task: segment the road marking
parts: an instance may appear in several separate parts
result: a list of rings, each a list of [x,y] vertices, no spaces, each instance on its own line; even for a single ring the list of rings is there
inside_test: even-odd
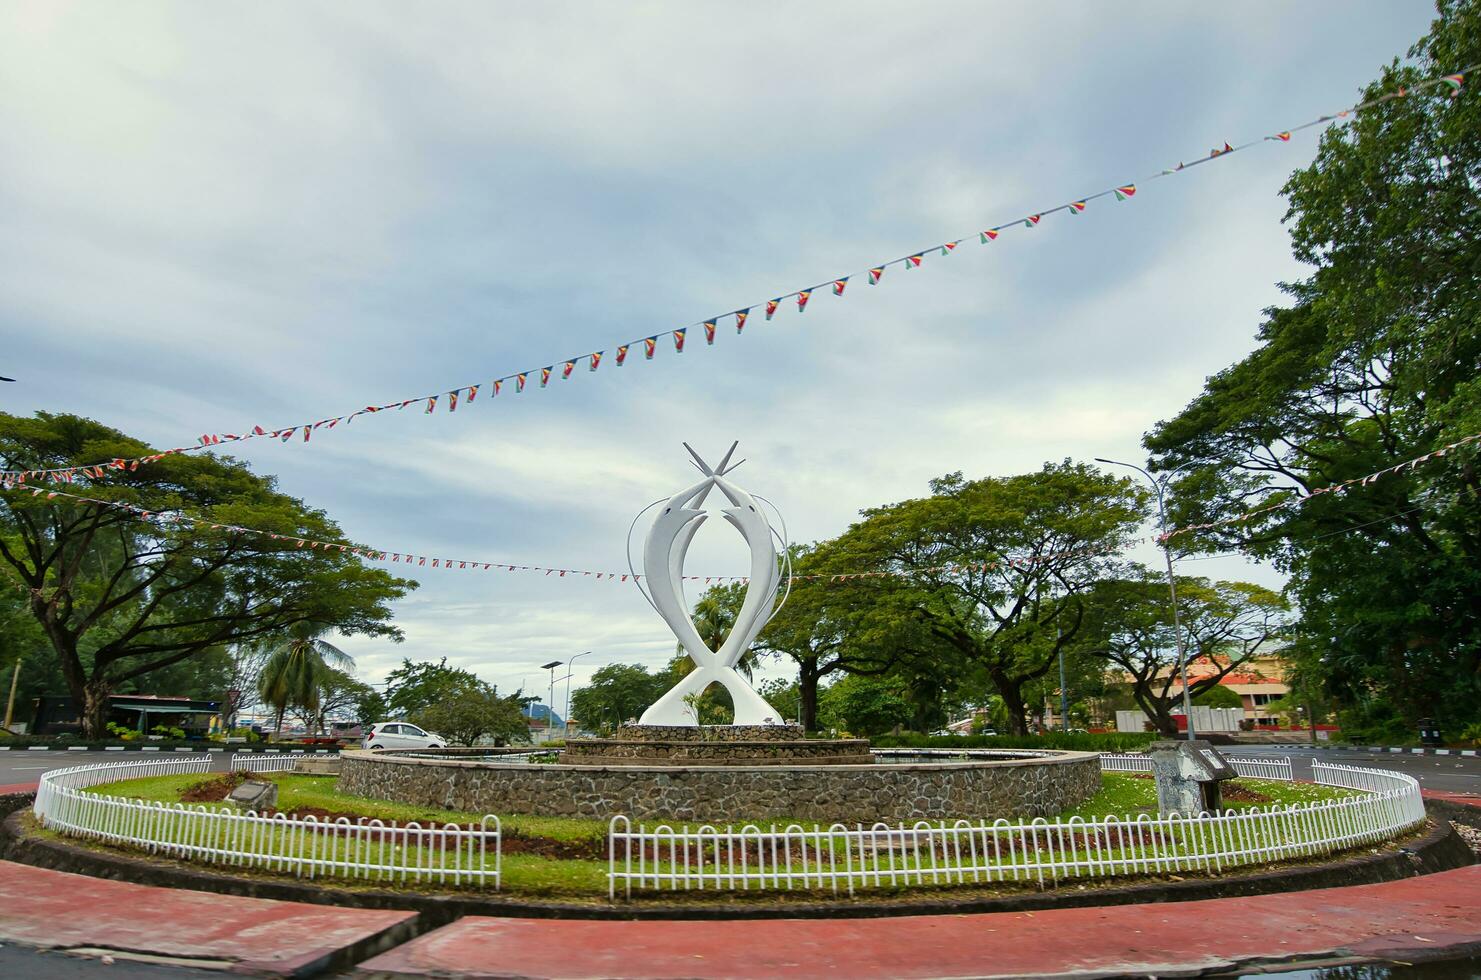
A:
[[[44,770],[50,768],[46,766],[14,766],[16,767],[11,767],[12,771],[25,771]]]

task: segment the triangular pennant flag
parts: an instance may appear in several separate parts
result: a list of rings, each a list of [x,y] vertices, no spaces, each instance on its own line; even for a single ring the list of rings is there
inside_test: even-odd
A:
[[[594,372],[598,369],[600,363],[604,352],[598,351],[589,355],[589,371]]]
[[[734,313],[735,321],[735,326],[737,334],[741,333],[749,316],[749,308],[744,310],[739,310]]]
[[[765,305],[765,319],[770,320],[778,309],[781,299],[776,297],[776,299],[768,300]]]
[[[942,244],[941,251],[941,255],[944,256],[949,255],[952,250],[957,246],[958,242],[948,242]]]
[[[1041,221],[1041,215],[1035,214],[1027,217],[1024,221],[1025,228],[1033,228]]]
[[[427,404],[425,410],[425,414],[432,414],[435,410],[436,404],[439,396],[432,396],[427,399]]]
[[[563,380],[569,378],[575,367],[576,361],[573,359],[563,363],[561,375]]]
[[[1464,75],[1460,73],[1452,75],[1446,76],[1440,80],[1441,84],[1449,89],[1449,93],[1451,97],[1457,96],[1464,83]]]
[[[1086,201],[1073,201],[1068,204],[1068,208],[1071,214],[1078,214],[1083,212],[1086,207]]]
[[[908,256],[906,260],[906,268],[919,267],[922,261],[923,253],[918,253],[914,255]]]
[[[1133,183],[1115,188],[1114,192],[1117,201],[1123,201],[1135,195],[1136,191],[1136,187]]]
[[[553,371],[553,365],[551,366],[547,366],[540,369],[540,387],[546,387]]]
[[[519,393],[524,390],[528,377],[527,373],[518,373],[516,376],[516,392]]]
[[[1274,135],[1276,139],[1283,142],[1288,142],[1291,140],[1292,136],[1291,132],[1287,131],[1283,131]]]
[[[457,406],[458,396],[458,391],[455,390],[448,393],[449,403],[449,412],[455,412]]]
[[[833,282],[833,291],[834,295],[839,296],[843,295],[846,286],[848,281],[849,277],[843,277]]]
[[[288,441],[296,431],[296,427],[283,430],[281,435],[281,439],[284,443]],[[135,460],[134,467],[136,469],[139,461]]]
[[[997,238],[999,234],[998,229],[990,229],[980,232],[980,243],[985,244]]]
[[[467,402],[472,403],[475,399],[480,387],[479,385],[472,385],[467,388]]]
[[[619,367],[623,365],[625,361],[630,345],[625,344],[616,347],[615,362]]]
[[[656,349],[657,335],[643,339],[645,351],[645,359],[652,359]]]
[[[672,331],[674,343],[676,353],[683,353],[685,336],[688,328]]]
[[[491,397],[496,397],[499,395],[502,385],[502,379],[496,379],[491,384]]]
[[[884,267],[874,267],[869,270],[868,279],[870,285],[876,285],[881,279],[884,272]]]
[[[702,322],[707,344],[712,345],[714,341],[717,321],[712,319]]]
[[[797,294],[797,305],[799,312],[804,311],[812,291],[810,288],[806,290],[800,290]]]

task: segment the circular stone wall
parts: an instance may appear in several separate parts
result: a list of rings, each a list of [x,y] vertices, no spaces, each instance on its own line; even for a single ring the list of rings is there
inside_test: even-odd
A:
[[[951,761],[926,761],[854,766],[793,765],[704,767],[583,766],[492,762],[489,749],[405,753],[356,750],[341,752],[340,792],[381,799],[469,812],[608,818],[620,813],[636,820],[660,819],[715,822],[791,818],[843,823],[935,819],[1049,816],[1081,804],[1101,787],[1100,767],[1094,752],[972,752],[959,754]]]

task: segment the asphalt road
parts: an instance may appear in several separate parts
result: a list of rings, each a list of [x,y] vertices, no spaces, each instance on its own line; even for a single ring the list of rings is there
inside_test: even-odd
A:
[[[226,771],[229,765],[230,753],[166,753],[116,752],[28,751],[7,750],[0,752],[0,785],[35,783],[44,771],[98,762],[110,763],[141,760],[157,756],[168,757],[208,754],[212,759],[212,771]]]
[[[1400,771],[1415,777],[1426,789],[1481,795],[1481,757],[1414,755],[1403,753],[1372,753],[1339,749],[1322,750],[1300,745],[1243,745],[1235,747],[1219,747],[1224,754],[1243,757],[1291,757],[1296,779],[1310,779],[1312,759],[1330,763]]]

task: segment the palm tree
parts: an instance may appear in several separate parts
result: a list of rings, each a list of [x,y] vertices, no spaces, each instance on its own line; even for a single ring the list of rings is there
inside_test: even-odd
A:
[[[738,588],[722,586],[716,589],[710,589],[698,599],[693,609],[692,620],[700,638],[710,651],[717,651],[734,626],[740,603],[744,593]],[[753,646],[744,653],[735,668],[749,680],[755,667],[759,661],[759,655]],[[685,655],[681,644],[677,646],[676,675],[682,677],[693,670],[693,661]]]
[[[330,682],[335,668],[348,669],[353,667],[353,658],[321,637],[328,631],[318,624],[302,623],[292,628],[286,637],[271,648],[258,679],[258,692],[263,702],[272,706],[276,712],[275,735],[280,733],[284,714],[289,707],[297,707],[310,714],[318,712],[322,689]]]

